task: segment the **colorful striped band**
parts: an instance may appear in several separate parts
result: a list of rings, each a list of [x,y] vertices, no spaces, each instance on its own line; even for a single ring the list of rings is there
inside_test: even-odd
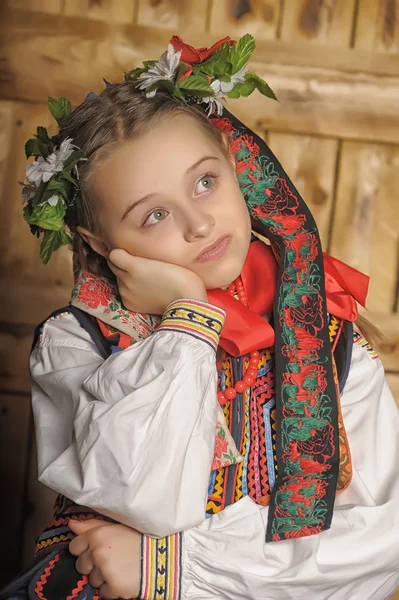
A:
[[[158,330],[166,330],[182,332],[189,334],[208,343],[216,351],[219,342],[219,338],[223,327],[225,316],[224,310],[214,305],[195,300],[177,300],[168,305],[166,309],[160,326]]]

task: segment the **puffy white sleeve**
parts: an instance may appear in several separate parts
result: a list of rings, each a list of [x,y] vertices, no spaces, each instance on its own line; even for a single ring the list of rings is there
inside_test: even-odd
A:
[[[169,306],[159,329],[147,339],[113,355],[104,361],[89,335],[70,313],[45,323],[39,342],[31,356],[32,398],[37,437],[39,478],[42,483],[76,502],[113,518],[144,533],[161,537],[196,525],[204,519],[210,470],[213,457],[217,411],[217,377],[215,353],[224,319],[224,311],[207,303],[181,300]]]
[[[360,339],[360,345],[354,344],[350,372],[341,400],[344,421],[352,455],[353,477],[351,484],[336,500],[331,528],[323,533],[299,539],[265,543],[269,507],[260,507],[247,496],[206,521],[182,533],[170,537],[163,545],[143,536],[142,586],[140,598],[145,600],[179,598],[186,600],[222,600],[262,599],[285,600],[289,598],[327,600],[386,600],[393,594],[399,583],[399,412],[386,381],[382,364]],[[171,586],[175,595],[169,594]]]

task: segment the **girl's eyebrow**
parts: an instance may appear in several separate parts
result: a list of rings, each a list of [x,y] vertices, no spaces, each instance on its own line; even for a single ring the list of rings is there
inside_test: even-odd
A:
[[[146,201],[152,197],[157,195],[157,193],[149,193],[138,200],[134,201],[127,209],[122,217],[121,222],[122,222],[133,209],[140,204]],[[219,160],[219,158],[215,156],[209,156],[205,156],[200,159],[195,163],[188,168],[185,174],[186,175],[194,170],[204,162],[210,160]]]

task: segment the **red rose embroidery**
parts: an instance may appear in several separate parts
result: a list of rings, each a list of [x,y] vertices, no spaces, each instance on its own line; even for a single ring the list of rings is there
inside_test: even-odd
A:
[[[97,308],[99,306],[107,306],[114,295],[114,290],[111,284],[103,279],[91,279],[84,282],[80,288],[78,294],[78,301],[93,309]]]
[[[321,430],[315,430],[312,437],[305,441],[298,441],[297,446],[298,452],[302,455],[308,455],[312,457],[315,462],[324,464],[333,456],[335,448],[334,437],[334,430],[331,424],[329,424]],[[315,464],[311,466],[314,468]]]
[[[197,49],[190,45],[184,43],[180,37],[175,35],[171,38],[170,42],[173,46],[176,51],[182,51],[181,58],[180,57],[181,62],[190,63],[195,63],[202,62],[206,60],[215,53],[215,51],[224,43],[228,41],[231,45],[235,43],[230,37],[226,37],[221,40],[217,42],[209,48],[203,47]]]
[[[283,213],[288,210],[295,211],[298,207],[298,200],[291,191],[284,179],[278,178],[276,183],[272,188],[268,188],[265,192],[267,198],[264,204],[265,210],[270,213],[270,212],[277,211]]]
[[[323,326],[324,322],[322,310],[322,297],[318,294],[302,295],[302,305],[300,306],[291,308],[291,313],[293,321],[297,324],[301,324],[307,331],[314,334],[315,332],[320,330]]]
[[[220,459],[223,454],[227,451],[228,447],[228,443],[225,437],[219,433],[216,436],[215,446],[214,453],[215,456]]]

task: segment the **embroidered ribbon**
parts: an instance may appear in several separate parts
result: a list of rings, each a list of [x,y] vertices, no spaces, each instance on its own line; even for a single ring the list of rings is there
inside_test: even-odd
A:
[[[270,347],[274,345],[275,338],[274,329],[261,317],[272,311],[275,302],[278,270],[278,265],[271,248],[259,240],[251,244],[241,276],[249,308],[238,302],[228,292],[221,290],[208,290],[208,298],[211,303],[223,308],[226,312],[226,318],[220,341],[220,346],[234,357],[239,357],[257,349]],[[335,316],[352,322],[356,320],[358,313],[356,300],[365,307],[369,277],[353,268],[323,252],[327,301],[327,311]],[[306,310],[307,296],[303,296],[303,309]]]

